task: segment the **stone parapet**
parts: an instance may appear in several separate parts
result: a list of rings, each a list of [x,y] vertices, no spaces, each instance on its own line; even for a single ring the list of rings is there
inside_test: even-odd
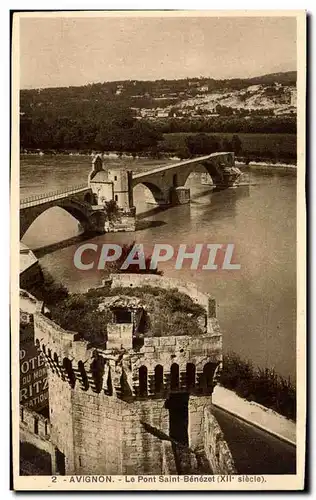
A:
[[[211,408],[206,406],[204,409],[204,450],[207,458],[210,464],[214,474],[223,474],[228,475],[237,473],[232,455],[226,441],[225,441],[223,433],[216,419],[212,413]]]
[[[96,347],[80,337],[78,333],[66,331],[39,311],[34,314],[35,343],[41,350],[50,369],[73,387],[77,383],[83,390],[102,391],[106,394],[128,399],[133,398],[159,397],[170,392],[186,391],[192,394],[211,394],[222,362],[222,337],[215,314],[215,301],[209,296],[198,291],[195,285],[154,275],[120,274],[110,276],[112,288],[120,287],[153,286],[169,289],[177,289],[191,297],[194,302],[201,305],[206,311],[206,320],[207,328],[205,334],[196,334],[181,336],[150,337],[150,333],[143,338],[143,345],[133,348],[132,338],[133,332],[129,324],[109,325],[107,345]],[[121,340],[130,336],[130,343]]]

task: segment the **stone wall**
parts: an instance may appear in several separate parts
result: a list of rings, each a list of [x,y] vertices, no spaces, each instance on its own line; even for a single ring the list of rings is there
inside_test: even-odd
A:
[[[192,396],[189,400],[189,414],[188,431],[190,439],[189,442],[190,448],[197,452],[202,450],[204,446],[204,434],[205,424],[204,420],[205,416],[205,410],[211,403],[211,396],[200,396],[196,397]]]
[[[158,337],[144,337],[144,345],[139,352],[145,356],[139,356],[135,366],[142,364],[146,365],[150,371],[153,371],[156,365],[160,364],[169,372],[172,363],[177,363],[181,372],[185,372],[187,362],[194,363],[197,372],[202,372],[204,365],[208,362],[219,363],[222,359],[222,339],[220,335],[216,336],[205,335],[200,337],[182,336]]]
[[[53,373],[50,379],[50,415],[52,427],[51,439],[59,450],[66,456],[66,474],[161,474],[163,456],[162,437],[168,433],[168,412],[164,407],[164,400],[149,401],[145,400],[129,404],[116,398],[105,395],[82,391],[78,388],[71,389],[66,383],[63,388],[60,379]]]
[[[20,443],[28,443],[34,446],[36,449],[41,450],[47,453],[51,456],[51,474],[55,473],[55,449],[50,437],[51,431],[51,426],[49,420],[37,413],[21,405],[20,406],[20,414],[19,437]]]
[[[235,467],[233,458],[227,443],[224,438],[223,433],[216,419],[212,413],[210,407],[205,407],[204,412],[204,447],[207,459],[209,461],[214,474],[224,474],[228,475],[237,473]]]
[[[165,399],[145,400],[136,400],[132,404],[106,395],[82,391],[78,388],[71,389],[67,384],[62,384],[60,378],[55,374],[51,374],[50,387],[52,397],[50,401],[51,441],[65,456],[66,474],[162,474],[166,467],[174,469],[175,465],[171,455],[171,447],[169,433],[169,412],[165,405]],[[204,412],[211,402],[211,396],[197,397],[189,397],[188,434],[189,440],[188,444],[191,456],[202,451],[205,443],[204,429],[210,428],[205,420],[209,415]],[[222,452],[217,468],[225,466],[225,458]],[[206,441],[214,455],[213,443],[208,435]]]
[[[171,442],[168,441],[164,441],[162,446],[163,448],[162,472],[163,475],[176,475],[177,471],[174,454]]]
[[[74,432],[73,425],[73,402],[72,393],[68,384],[66,383],[51,370],[48,370],[49,374],[49,404],[51,428],[51,440],[54,444],[65,456],[65,463],[66,473],[75,470],[73,447]]]

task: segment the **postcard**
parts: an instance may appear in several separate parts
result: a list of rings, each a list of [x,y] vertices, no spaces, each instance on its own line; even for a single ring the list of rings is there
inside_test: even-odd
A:
[[[303,490],[305,486],[306,412],[306,312],[305,116],[306,74],[306,13],[302,11],[12,11],[12,103],[11,225],[12,459],[14,491],[123,491],[127,490],[172,491]]]

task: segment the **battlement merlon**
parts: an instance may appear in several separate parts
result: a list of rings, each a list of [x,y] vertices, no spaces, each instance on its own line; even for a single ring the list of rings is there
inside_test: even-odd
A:
[[[88,341],[82,339],[78,333],[67,331],[41,313],[35,313],[34,318],[35,341],[45,356],[62,366],[66,357],[76,366],[80,362],[87,363],[90,359],[91,363],[97,356],[101,356],[104,360],[116,362],[120,360],[131,363],[133,371],[143,365],[147,366],[148,370],[152,371],[157,364],[164,366],[171,364],[170,357],[176,358],[181,370],[188,363],[193,363],[198,370],[200,365],[207,362],[218,363],[222,361],[222,334],[211,335],[187,336],[144,337],[144,344],[139,350],[129,349],[103,349],[92,346]]]

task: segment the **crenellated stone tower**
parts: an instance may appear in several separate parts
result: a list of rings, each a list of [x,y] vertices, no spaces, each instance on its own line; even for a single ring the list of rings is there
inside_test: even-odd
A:
[[[146,286],[178,290],[190,296],[193,301],[204,308],[205,314],[198,319],[204,334],[165,336],[156,337],[142,334],[142,319],[146,311],[141,301],[135,297],[114,296],[105,297],[99,308],[106,308],[111,311],[111,319],[107,327],[106,341],[102,346],[91,345],[76,332],[66,331],[38,310],[34,314],[35,343],[44,355],[49,375],[50,440],[56,451],[56,472],[62,474],[162,474],[190,472],[196,474],[204,472],[211,473],[205,455],[205,434],[209,424],[205,419],[222,362],[222,336],[217,322],[215,300],[197,290],[196,286],[154,275],[120,274],[111,276],[111,288]]]

